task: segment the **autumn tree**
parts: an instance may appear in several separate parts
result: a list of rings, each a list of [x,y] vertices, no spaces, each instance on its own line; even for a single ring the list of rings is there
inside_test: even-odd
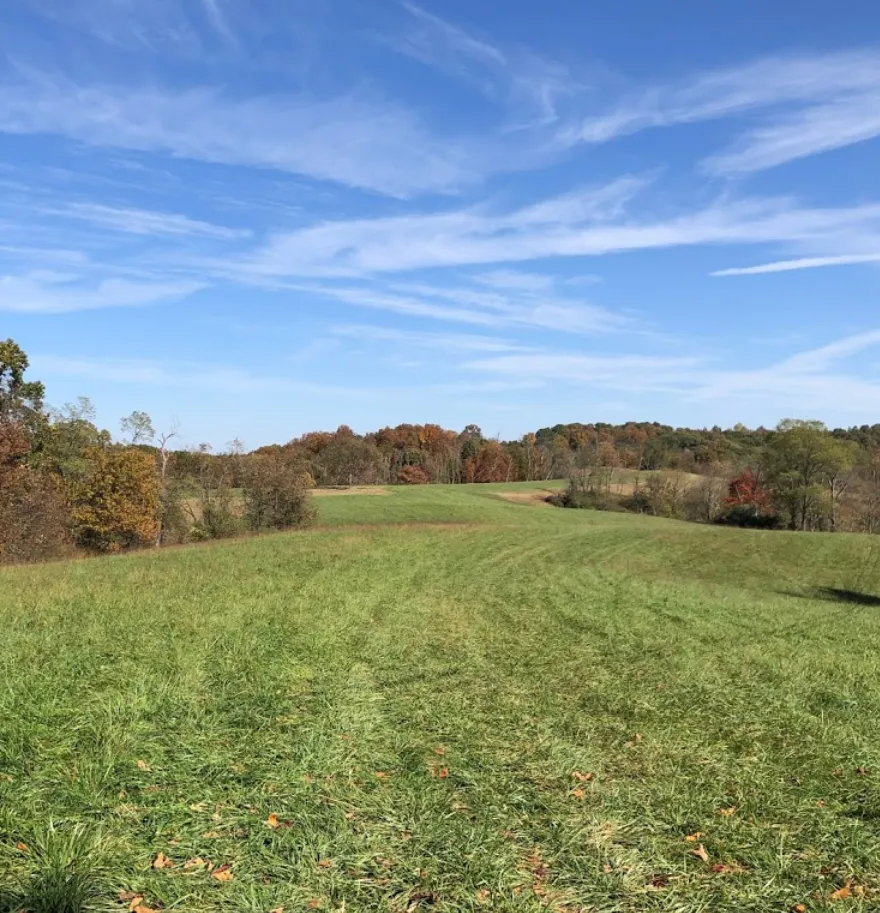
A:
[[[158,530],[160,501],[158,479],[153,455],[137,449],[112,446],[91,448],[88,453],[88,469],[83,478],[74,484],[71,491],[72,517],[76,538],[83,547],[97,551],[113,551],[154,544]]]

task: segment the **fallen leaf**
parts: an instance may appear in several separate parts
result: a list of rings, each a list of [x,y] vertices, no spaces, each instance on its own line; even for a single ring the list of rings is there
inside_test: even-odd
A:
[[[792,907],[792,913],[807,913],[807,909],[806,905],[802,903],[798,903]]]
[[[857,768],[856,769],[856,773],[859,775],[864,776],[868,774],[868,770],[865,766],[861,766]]]
[[[719,813],[724,817],[731,817],[735,815],[737,811],[737,806],[730,806],[732,807],[723,808],[719,809]]]
[[[699,859],[705,863],[709,862],[709,854],[702,843],[699,846],[689,851],[690,855],[694,856]]]
[[[491,896],[491,892],[486,888],[482,888],[476,892],[476,899],[477,903],[483,904],[489,901]]]
[[[223,864],[216,869],[211,873],[213,878],[218,881],[225,882],[233,881],[234,875],[229,864]]]
[[[132,891],[120,891],[118,894],[118,898],[121,903],[128,903],[136,899],[139,903],[143,898],[139,893]]]
[[[22,853],[28,853],[29,849],[28,845],[20,841],[15,844],[15,849]]]
[[[441,779],[445,779],[449,777],[449,769],[444,767],[437,770],[437,777]]]
[[[843,770],[839,768],[832,771],[832,775],[838,777],[843,776]]]
[[[195,857],[185,862],[183,866],[184,870],[189,870],[204,867],[208,864],[202,857]]]
[[[220,834],[215,831],[207,831],[201,835],[203,839],[214,839],[219,838]]]
[[[141,771],[150,772],[151,768],[146,761],[142,760],[137,760],[137,766]]]
[[[317,864],[318,867],[326,869],[333,866],[332,860],[319,860]]]
[[[590,772],[582,773],[575,770],[572,774],[573,778],[582,783],[588,782],[592,780],[594,775]]]
[[[852,893],[851,889],[852,881],[847,881],[844,886],[831,894],[830,897],[832,900],[836,900],[848,898]]]
[[[696,832],[686,836],[685,839],[688,842],[695,842],[699,840],[703,837],[703,832]]]
[[[284,908],[282,907],[276,907],[269,911],[269,913],[284,913]]]
[[[276,814],[273,813],[268,816],[266,823],[270,829],[277,830],[281,826],[281,822]]]
[[[345,813],[345,818],[350,821],[355,819],[356,818],[356,814],[354,811],[350,810]]]
[[[153,861],[152,868],[157,870],[165,868],[170,868],[174,867],[174,862],[163,853],[159,852]]]
[[[158,913],[158,910],[143,904],[139,904],[131,909],[129,913]]]
[[[614,872],[614,868],[610,864],[606,863],[604,864],[603,865],[603,872],[606,874],[611,874]]]
[[[375,772],[376,777],[381,780],[387,780],[389,776],[387,772],[379,771]]]
[[[321,904],[321,900],[317,899],[310,899],[307,903],[307,909],[316,909],[320,908]]]
[[[571,791],[571,795],[575,798],[579,800],[583,799],[585,794],[584,789],[577,788]]]
[[[664,873],[660,873],[652,876],[650,883],[651,886],[657,888],[664,888],[668,886],[671,879],[671,875]]]
[[[433,750],[436,755],[440,756],[444,756],[446,753],[446,748],[442,746],[436,746]]]

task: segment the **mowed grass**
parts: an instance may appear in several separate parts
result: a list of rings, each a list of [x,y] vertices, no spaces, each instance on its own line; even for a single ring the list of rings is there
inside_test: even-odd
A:
[[[728,530],[625,515],[551,509],[504,501],[501,493],[541,488],[535,485],[395,488],[388,495],[319,498],[320,529],[105,559],[5,570],[0,577],[0,881],[8,909],[46,909],[47,871],[79,855],[95,877],[79,882],[94,909],[119,908],[118,891],[141,896],[147,908],[186,911],[578,911],[754,911],[875,909],[880,893],[880,600],[847,601],[821,589],[877,591],[863,569],[872,544],[868,538]],[[231,880],[217,880],[207,866],[230,866]],[[151,867],[161,852],[175,867]]]

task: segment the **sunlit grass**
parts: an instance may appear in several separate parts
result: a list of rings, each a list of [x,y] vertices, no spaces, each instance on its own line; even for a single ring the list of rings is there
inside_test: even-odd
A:
[[[863,538],[728,530],[622,515],[538,508],[504,501],[491,486],[432,487],[319,499],[322,527],[313,531],[1,572],[0,585],[0,885],[11,909],[43,913],[35,897],[74,869],[84,872],[71,912],[117,906],[119,891],[149,907],[190,911],[361,910],[637,911],[869,909],[880,900],[880,744],[880,610],[871,604],[813,597],[817,590],[876,586],[858,577],[870,542]],[[175,866],[152,867],[160,852]],[[226,864],[232,880],[213,877]]]

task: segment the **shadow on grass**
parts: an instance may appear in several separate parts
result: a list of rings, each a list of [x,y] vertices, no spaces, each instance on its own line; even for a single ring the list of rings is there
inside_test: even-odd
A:
[[[828,587],[817,587],[806,591],[800,592],[787,591],[784,595],[807,599],[814,599],[866,607],[880,607],[880,596],[847,589]]]

